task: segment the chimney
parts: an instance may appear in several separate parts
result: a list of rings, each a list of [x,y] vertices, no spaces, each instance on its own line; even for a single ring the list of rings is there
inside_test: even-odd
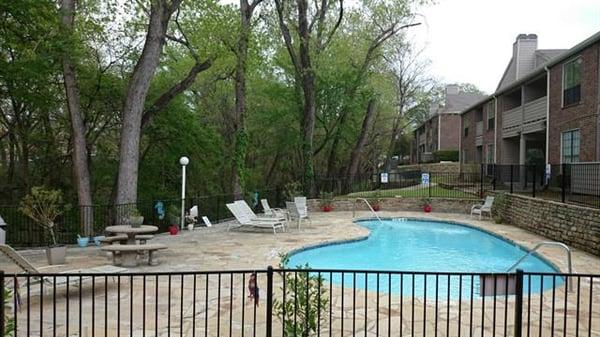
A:
[[[446,85],[445,92],[446,96],[451,95],[458,95],[459,93],[459,86],[455,84],[449,84],[451,85]]]
[[[516,39],[513,45],[513,59],[515,63],[515,81],[529,74],[535,67],[535,52],[537,48],[537,34],[519,34]]]

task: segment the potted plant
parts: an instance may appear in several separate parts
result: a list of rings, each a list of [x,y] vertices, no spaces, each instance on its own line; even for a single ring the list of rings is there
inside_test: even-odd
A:
[[[379,191],[375,191],[375,192],[372,197],[368,199],[368,201],[374,211],[378,212],[381,208],[380,202],[381,203],[380,195]]]
[[[422,200],[422,204],[423,210],[426,214],[427,213],[431,212],[432,209],[431,204],[431,199],[429,198],[425,198],[423,199]]]
[[[333,193],[323,192],[321,194],[320,202],[320,206],[323,212],[329,212],[333,210]]]
[[[53,265],[60,264],[64,264],[66,260],[66,246],[58,244],[55,231],[56,227],[55,219],[64,212],[61,208],[62,202],[62,193],[58,190],[48,190],[40,186],[32,188],[30,193],[24,197],[20,204],[19,210],[28,217],[30,218],[44,230],[44,236],[48,235],[50,238],[48,247],[46,253],[49,264]]]
[[[135,207],[129,211],[128,220],[129,225],[134,228],[139,228],[143,224],[144,218]]]

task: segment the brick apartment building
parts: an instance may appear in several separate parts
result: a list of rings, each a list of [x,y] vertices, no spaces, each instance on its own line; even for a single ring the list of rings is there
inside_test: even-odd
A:
[[[477,94],[461,92],[458,85],[447,85],[445,89],[445,98],[442,106],[433,106],[430,111],[430,114],[427,120],[419,125],[413,132],[411,147],[411,163],[429,162],[433,160],[433,153],[440,150],[459,151],[461,118],[460,114],[462,110],[482,99],[484,96]]]
[[[537,35],[519,34],[513,46],[513,55],[495,92],[463,110],[461,116],[460,159],[462,163],[528,164],[534,155],[547,164],[600,162],[600,31],[569,50],[537,50]]]

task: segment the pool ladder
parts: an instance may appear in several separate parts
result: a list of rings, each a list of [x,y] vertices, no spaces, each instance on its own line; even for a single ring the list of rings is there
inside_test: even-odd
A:
[[[381,219],[372,207],[366,198],[356,198],[354,202],[353,213],[352,217],[355,218],[356,213],[357,203],[360,201],[364,201],[364,202],[377,219],[381,224],[382,222],[382,220]]]
[[[511,267],[506,270],[509,272],[520,264],[524,260],[535,252],[543,246],[557,246],[562,248],[566,251],[567,255],[567,259],[568,273],[572,275],[572,267],[571,250],[566,244],[559,242],[549,241],[545,241],[537,244],[534,248],[530,250],[515,263]],[[569,292],[573,292],[573,287],[572,282],[569,282]]]

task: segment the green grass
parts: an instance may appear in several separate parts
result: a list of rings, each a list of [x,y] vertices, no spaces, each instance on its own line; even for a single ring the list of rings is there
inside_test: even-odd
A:
[[[348,198],[356,197],[373,198],[377,197],[382,198],[399,196],[409,198],[425,198],[429,197],[429,188],[422,188],[418,189],[393,189],[370,191],[366,191],[354,192],[347,195]],[[430,189],[432,198],[457,198],[468,199],[479,198],[474,194],[468,193],[461,190],[443,188],[439,186],[432,186]]]

